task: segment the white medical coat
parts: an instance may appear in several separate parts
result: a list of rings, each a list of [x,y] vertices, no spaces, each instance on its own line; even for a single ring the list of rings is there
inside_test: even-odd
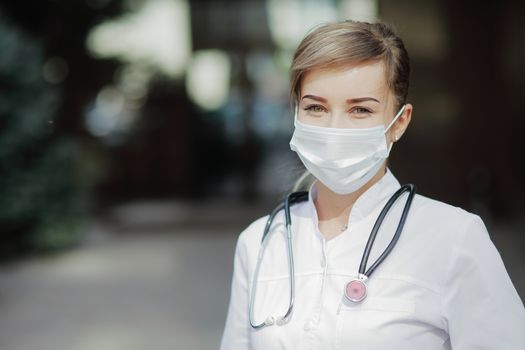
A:
[[[327,241],[318,229],[317,213],[313,201],[316,195],[315,186],[311,188],[308,201],[293,206],[291,212],[296,285],[296,298],[292,316],[286,324],[253,329],[249,321],[249,298],[266,217],[257,220],[241,233],[236,246],[230,303],[221,346],[222,350],[261,349],[314,349],[465,350],[484,349],[525,350],[525,309],[507,273],[501,258],[480,218],[459,208],[419,195],[415,196],[403,231],[396,246],[367,281],[368,297],[361,303],[347,302],[343,293],[346,283],[356,277],[363,252],[372,227],[383,205],[401,185],[388,169],[382,178],[358,198],[351,211],[347,231]],[[283,214],[279,214],[267,239],[259,274],[253,320],[259,324],[269,316],[283,316],[287,309],[289,300],[289,285],[286,237]],[[405,195],[400,198],[387,216],[378,234],[366,268],[372,265],[390,242],[398,223],[406,199]]]

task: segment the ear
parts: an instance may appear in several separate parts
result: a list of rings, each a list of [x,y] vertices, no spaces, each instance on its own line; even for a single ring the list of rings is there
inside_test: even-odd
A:
[[[413,110],[413,105],[407,102],[405,109],[392,126],[390,130],[390,138],[392,142],[399,141],[410,123]]]

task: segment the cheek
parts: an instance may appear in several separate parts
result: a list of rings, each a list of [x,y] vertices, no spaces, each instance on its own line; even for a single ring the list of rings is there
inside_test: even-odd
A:
[[[297,116],[297,119],[302,123],[315,126],[316,126],[326,127],[330,125],[327,125],[328,118],[318,117],[314,117],[309,115],[305,112],[300,110]]]
[[[359,128],[369,128],[376,127],[382,125],[384,125],[382,116],[375,115],[364,119],[355,119],[351,120],[351,126],[348,127]]]

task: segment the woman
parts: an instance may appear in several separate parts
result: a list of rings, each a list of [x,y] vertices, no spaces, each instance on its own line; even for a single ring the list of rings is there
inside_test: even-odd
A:
[[[361,302],[348,297],[347,283],[357,277],[364,250],[374,223],[385,204],[400,185],[385,163],[390,149],[402,136],[410,123],[413,107],[406,100],[408,87],[409,59],[401,39],[385,24],[346,21],[319,26],[305,37],[295,53],[291,69],[291,98],[295,106],[295,129],[290,145],[316,180],[310,188],[308,200],[291,206],[292,233],[295,273],[295,302],[291,314],[281,319],[289,307],[290,285],[287,260],[287,236],[282,212],[275,217],[271,232],[263,243],[262,260],[257,263],[266,217],[255,221],[239,237],[236,248],[230,305],[220,349],[455,349],[525,349],[525,310],[481,219],[459,208],[415,194],[402,232],[395,247],[366,280],[367,292],[353,290],[365,298]],[[366,264],[367,269],[375,262],[392,240],[407,197],[403,196],[394,205],[384,220]],[[249,304],[254,294],[253,313]]]

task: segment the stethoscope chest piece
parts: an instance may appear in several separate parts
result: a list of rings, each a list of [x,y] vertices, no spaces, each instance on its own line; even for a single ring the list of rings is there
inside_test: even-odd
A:
[[[344,295],[349,301],[357,303],[362,301],[366,298],[367,294],[367,287],[364,281],[368,278],[364,275],[360,275],[358,279],[354,279],[347,283],[345,287]]]

